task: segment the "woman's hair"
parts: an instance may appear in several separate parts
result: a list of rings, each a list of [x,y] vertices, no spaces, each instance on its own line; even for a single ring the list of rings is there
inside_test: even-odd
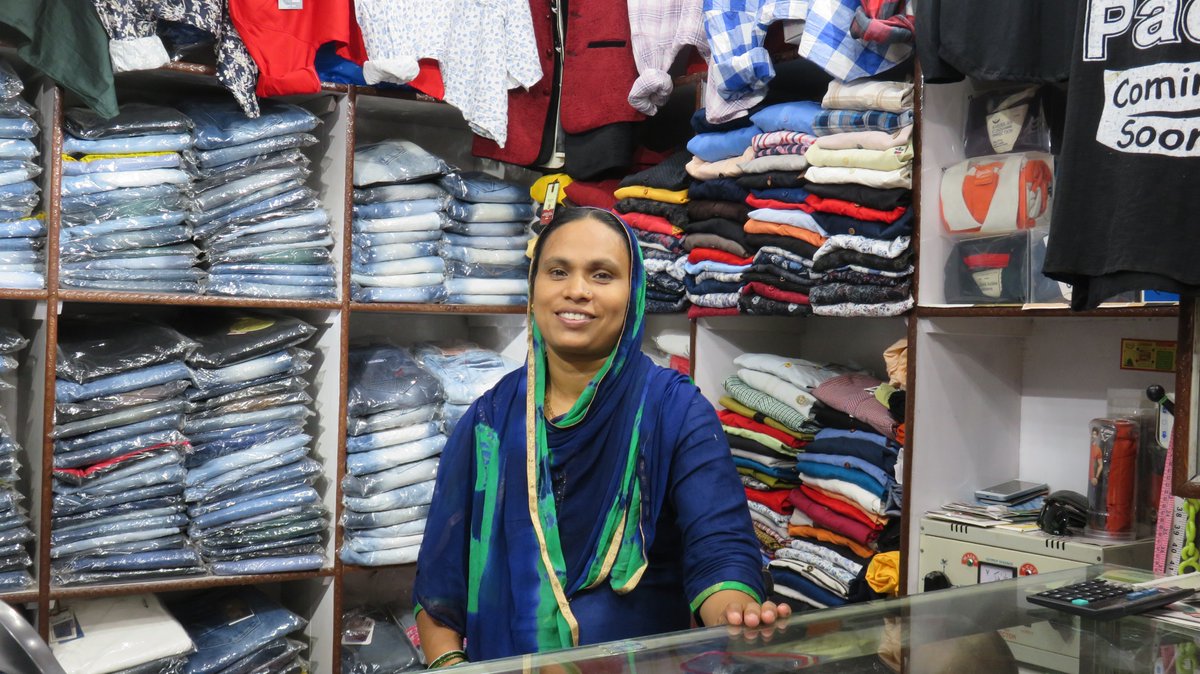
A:
[[[530,296],[532,297],[534,285],[542,252],[551,235],[565,225],[573,222],[590,218],[604,224],[614,231],[620,234],[623,240],[628,241],[628,234],[624,225],[620,219],[611,212],[599,208],[587,207],[570,207],[558,211],[551,222],[540,232],[533,249],[530,270]]]

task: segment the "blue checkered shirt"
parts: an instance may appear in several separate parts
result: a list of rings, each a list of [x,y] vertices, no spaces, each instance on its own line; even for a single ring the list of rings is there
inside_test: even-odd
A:
[[[809,12],[809,0],[704,0],[704,24],[711,50],[709,77],[714,80],[718,94],[727,101],[735,101],[762,91],[775,75],[770,56],[764,47],[764,43],[768,26],[779,20],[803,20]]]
[[[913,45],[901,43],[888,45],[861,41],[851,35],[850,30],[856,11],[861,5],[860,0],[812,0],[798,52],[800,56],[809,60],[840,80],[849,81],[873,76],[888,70],[902,63],[912,54]]]

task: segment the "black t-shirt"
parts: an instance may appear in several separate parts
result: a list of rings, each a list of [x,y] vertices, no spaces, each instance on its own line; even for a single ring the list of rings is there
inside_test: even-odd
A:
[[[1073,284],[1072,308],[1086,310],[1123,291],[1150,289],[1194,294],[1200,287],[1200,223],[1192,199],[1200,172],[1200,3],[1168,2],[1158,11],[1143,2],[1130,2],[1128,8],[1100,0],[1085,0],[1079,13],[1067,105],[1067,120],[1044,273],[1051,278]]]

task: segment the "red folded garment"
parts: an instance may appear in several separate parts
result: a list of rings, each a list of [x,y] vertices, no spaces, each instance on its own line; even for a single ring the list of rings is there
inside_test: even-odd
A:
[[[590,182],[586,181],[574,181],[565,188],[565,197],[575,204],[581,206],[591,206],[606,209],[610,209],[617,203],[613,193],[619,186],[619,179]]]
[[[753,431],[767,435],[791,447],[798,449],[803,447],[806,443],[784,432],[730,410],[718,410],[718,417],[723,425]]]
[[[697,305],[692,305],[688,310],[688,319],[695,319],[707,317],[724,316],[734,316],[739,314],[739,309],[736,307],[725,307],[721,308],[711,307],[705,307]]]
[[[747,283],[741,290],[741,294],[755,294],[775,300],[795,304],[806,305],[810,304],[809,296],[805,294],[782,290],[765,283],[756,281]]]
[[[759,490],[745,487],[745,492],[748,500],[762,504],[770,508],[775,512],[786,515],[791,513],[794,507],[789,501],[789,490],[784,489],[776,490]]]
[[[841,514],[860,522],[869,528],[875,530],[882,530],[883,526],[869,515],[849,502],[835,498],[818,489],[805,485],[801,485],[800,490],[813,501]]]
[[[687,376],[691,376],[691,360],[683,356],[673,355],[670,357],[669,364],[670,368],[678,372]]]
[[[799,489],[794,489],[788,494],[788,499],[796,508],[813,520],[815,526],[829,530],[864,546],[870,547],[873,541],[878,538],[879,532],[854,519],[841,514],[811,499]]]
[[[805,210],[846,216],[860,220],[886,223],[890,224],[901,218],[908,209],[902,205],[887,211],[865,207],[855,203],[839,199],[823,198],[814,194],[809,194],[804,203],[808,207]]]
[[[771,199],[761,198],[751,194],[746,197],[745,202],[750,206],[754,208],[776,209],[787,210],[801,210],[812,213],[813,208],[805,202],[787,202]]]
[[[153,445],[138,449],[122,455],[93,464],[84,468],[54,468],[54,474],[61,474],[81,478],[85,478],[99,473],[103,473],[114,466],[131,461],[143,454],[165,448],[176,447],[183,449],[189,446],[189,442],[167,442]]]
[[[753,257],[747,257],[743,258],[727,252],[708,248],[695,248],[689,254],[688,261],[692,263],[696,263],[704,261],[712,261],[734,265],[749,265],[753,263]]]
[[[637,212],[626,212],[618,215],[632,227],[641,230],[681,238],[683,234],[681,229],[671,224],[667,219],[660,216]]]

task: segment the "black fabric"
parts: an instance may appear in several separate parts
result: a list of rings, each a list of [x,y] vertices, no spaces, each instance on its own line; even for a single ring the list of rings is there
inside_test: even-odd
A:
[[[692,129],[696,134],[733,131],[751,126],[752,123],[748,116],[744,117],[740,117],[720,124],[716,124],[706,121],[706,108],[700,108],[693,113],[690,121]]]
[[[806,187],[803,171],[772,171],[763,173],[746,174],[736,179],[737,184],[749,190],[784,188]]]
[[[745,247],[745,231],[742,223],[718,217],[689,222],[683,229],[686,234],[702,233],[709,234],[715,234],[739,243]]]
[[[894,188],[884,189],[849,183],[843,184],[823,184],[809,183],[801,185],[806,191],[819,197],[843,200],[869,208],[888,211],[898,207],[911,205],[911,190],[903,188]]]
[[[757,264],[743,273],[743,281],[747,283],[754,282],[761,282],[785,291],[807,294],[821,281],[804,278],[792,273],[773,266]]]
[[[809,295],[812,303],[828,305],[845,303],[868,304],[875,304],[902,301],[909,298],[911,291],[911,283],[895,287],[872,285],[856,285],[841,283],[824,283],[813,288]]]
[[[830,213],[820,212],[810,213],[815,221],[827,232],[831,235],[844,234],[891,240],[903,236],[907,236],[912,234],[915,217],[913,209],[909,209],[892,223],[886,223],[860,220],[852,217]]]
[[[864,421],[856,419],[817,400],[812,407],[812,418],[821,426],[846,430],[859,430],[877,434],[877,431]]]
[[[727,433],[726,437],[730,447],[765,457],[771,459],[776,459],[787,458],[787,456],[753,439]]]
[[[968,158],[1007,152],[1050,151],[1050,136],[1048,123],[1042,101],[1043,97],[1039,86],[1009,87],[976,93],[969,98],[965,131],[965,151]],[[992,122],[997,116],[1022,121],[1014,137],[1009,132],[994,138],[993,131],[998,127]]]
[[[295,317],[263,314],[237,314],[200,312],[191,314],[177,325],[180,329],[194,338],[201,345],[188,359],[189,364],[207,368],[219,367],[269,354],[303,342],[317,331],[314,327]]]
[[[743,294],[738,301],[738,308],[741,313],[751,315],[774,315],[797,316],[807,316],[812,314],[812,307],[807,305],[784,302],[754,294]]]
[[[1027,300],[1026,287],[1028,268],[1028,238],[1024,232],[1013,235],[962,240],[956,243],[945,266],[945,293],[947,302],[978,303],[1023,303]],[[998,275],[985,268],[969,266],[966,260],[975,255],[1008,255],[1006,262]]]
[[[812,259],[818,248],[807,242],[792,237],[768,234],[746,234],[746,241],[752,248],[757,249],[764,247],[777,247],[807,259]]]
[[[895,272],[901,272],[908,268],[912,261],[912,251],[910,247],[906,252],[895,258],[886,258],[848,249],[840,249],[824,255],[820,258],[814,261],[813,271],[820,272],[850,265],[854,265],[882,271]]]
[[[665,273],[653,273],[647,275],[647,292],[655,291],[668,295],[673,299],[685,293],[685,287],[683,282]],[[666,299],[661,294],[655,299]]]
[[[962,2],[958,0],[923,0],[916,5],[916,52],[926,83],[958,82],[966,75],[982,80],[1037,82],[1065,81],[1069,77],[1074,31],[1079,3],[1074,0],[1010,0],[1006,2]]]
[[[907,392],[902,389],[895,389],[888,398],[887,405],[889,413],[898,423],[905,423],[905,417]]]
[[[733,179],[722,178],[706,181],[694,182],[688,189],[689,199],[722,201],[743,202],[751,192],[736,183]]]
[[[644,186],[668,190],[682,190],[688,187],[692,180],[685,170],[685,166],[692,158],[691,152],[681,151],[672,155],[660,163],[644,170],[625,177],[619,183],[619,187]]]
[[[198,345],[171,327],[134,318],[118,320],[106,319],[85,319],[81,317],[62,321],[59,328],[56,367],[56,376],[78,383],[84,383],[99,378],[184,358]]]
[[[750,208],[744,201],[719,201],[703,199],[692,199],[687,205],[688,216],[693,221],[700,221],[712,218],[719,218],[743,224],[748,220]]]
[[[825,272],[822,281],[849,283],[859,285],[874,285],[890,287],[902,285],[909,282],[909,277],[893,277],[866,273],[850,269],[836,269]]]
[[[1153,19],[1127,12],[1103,25],[1103,17],[1080,12],[1067,100],[1068,125],[1058,162],[1051,230],[1043,271],[1049,278],[1072,284],[1071,308],[1089,309],[1122,292],[1150,289],[1192,295],[1200,294],[1200,226],[1192,196],[1200,169],[1200,118],[1196,75],[1200,46],[1187,30],[1164,19],[1159,32],[1149,35]],[[1194,18],[1197,8],[1193,3],[1186,11]]]
[[[577,180],[593,180],[615,172],[626,172],[632,163],[635,146],[635,134],[634,123],[622,122],[602,126],[590,131],[578,134],[564,134],[564,167],[560,170]],[[552,133],[545,135],[552,137]]]
[[[685,206],[680,204],[674,204],[639,198],[625,198],[616,202],[614,209],[620,213],[636,212],[659,216],[665,218],[673,225],[681,228],[689,222]]]

